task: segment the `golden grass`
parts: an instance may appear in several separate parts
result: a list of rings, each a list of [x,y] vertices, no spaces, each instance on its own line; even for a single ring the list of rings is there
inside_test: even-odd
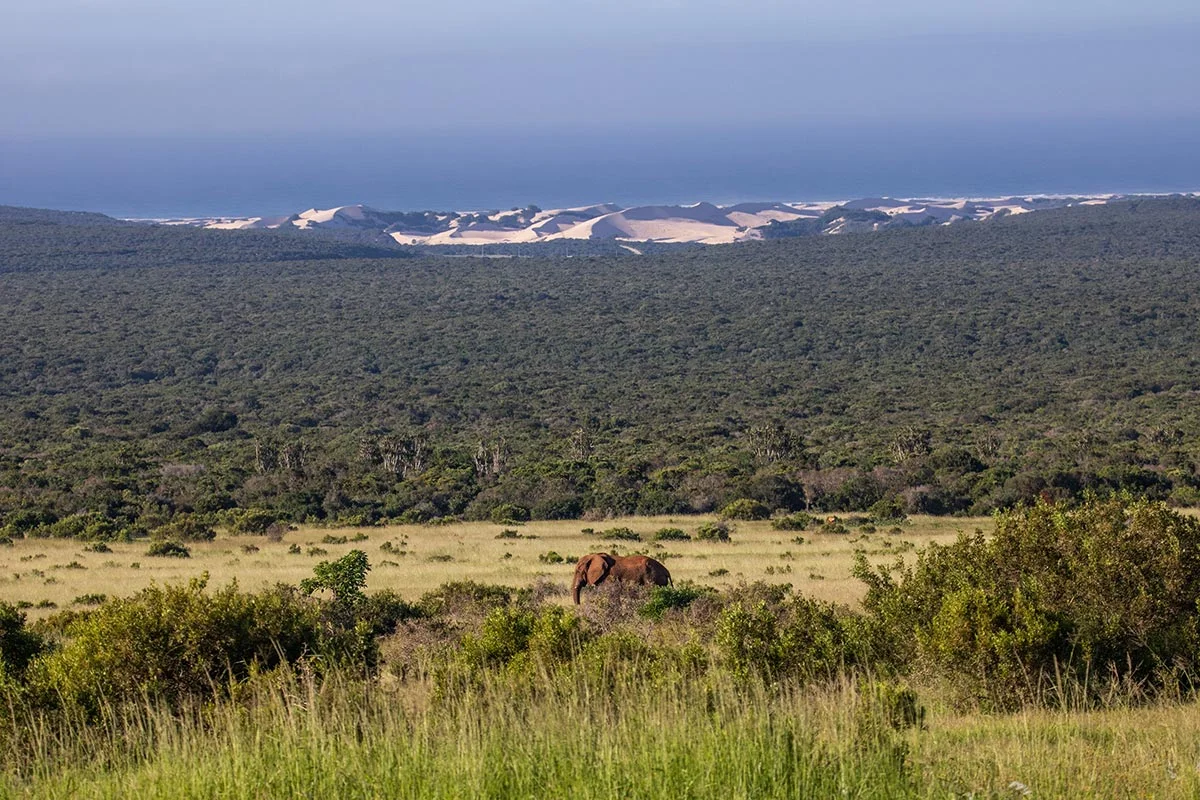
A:
[[[712,517],[638,517],[595,522],[567,521],[533,522],[517,526],[480,522],[433,526],[416,525],[345,529],[306,527],[288,533],[280,543],[260,537],[219,534],[215,541],[189,544],[192,556],[187,559],[146,556],[148,542],[111,543],[111,554],[85,551],[85,543],[70,540],[26,539],[0,549],[0,600],[35,604],[27,611],[32,620],[57,608],[83,607],[74,601],[88,595],[126,596],[152,584],[180,583],[208,572],[212,586],[235,581],[246,591],[279,582],[294,584],[311,575],[314,564],[361,548],[370,558],[369,592],[390,588],[410,600],[448,581],[467,580],[521,587],[543,578],[569,587],[575,559],[589,552],[648,552],[666,563],[676,581],[690,580],[719,588],[745,580],[792,584],[798,592],[824,600],[856,604],[864,588],[850,574],[855,552],[862,549],[874,563],[890,562],[899,554],[911,558],[913,548],[953,540],[959,533],[993,529],[992,518],[914,517],[896,534],[883,527],[871,535],[852,527],[849,534],[777,531],[767,522],[737,522],[731,542],[695,541],[612,541],[580,532],[589,527],[598,532],[614,527],[630,527],[646,540],[662,527],[679,527],[690,533]],[[550,564],[538,558],[553,551],[569,560]],[[496,539],[505,528],[516,530],[522,539]],[[345,536],[347,543],[324,543],[323,538]],[[382,550],[387,542],[403,554]],[[300,554],[288,552],[293,545],[300,546]]]

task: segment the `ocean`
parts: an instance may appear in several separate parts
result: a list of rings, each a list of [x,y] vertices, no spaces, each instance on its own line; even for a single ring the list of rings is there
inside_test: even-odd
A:
[[[389,210],[494,210],[534,204],[547,208],[608,202],[626,205],[763,200],[821,200],[879,196],[1001,196],[1038,193],[1164,192],[1200,190],[1200,119],[1137,121],[1026,118],[953,123],[929,121],[902,124],[869,120],[749,127],[620,127],[577,129],[423,129],[369,134],[272,134],[213,137],[100,138],[88,136],[0,140],[0,204],[92,211],[137,218],[278,214],[357,203]]]

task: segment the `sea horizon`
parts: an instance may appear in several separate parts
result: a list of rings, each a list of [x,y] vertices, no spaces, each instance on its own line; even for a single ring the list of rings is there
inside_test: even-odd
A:
[[[610,202],[623,206],[770,201],[823,202],[871,197],[977,198],[1040,195],[1191,193],[1200,187],[1200,119],[1135,123],[1092,120],[956,124],[767,126],[719,129],[506,131],[469,134],[431,131],[387,134],[282,134],[255,136],[55,137],[0,138],[0,204],[98,212],[125,219],[272,216],[356,204],[392,211],[453,211],[496,210],[531,205],[558,208]]]

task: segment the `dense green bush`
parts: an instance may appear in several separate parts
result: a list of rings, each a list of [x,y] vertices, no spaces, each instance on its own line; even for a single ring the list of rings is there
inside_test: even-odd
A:
[[[0,689],[5,688],[7,682],[18,679],[23,675],[30,661],[44,649],[45,643],[42,637],[26,628],[26,615],[7,602],[0,602]]]
[[[235,509],[230,514],[230,529],[233,534],[266,535],[274,524],[280,520],[280,513],[260,508],[250,508],[248,509]]]
[[[714,594],[711,589],[689,583],[673,586],[656,586],[651,590],[649,599],[638,609],[639,615],[648,619],[661,620],[669,610],[686,608],[697,599],[703,596]]]
[[[27,530],[26,535],[33,537],[71,538],[87,541],[101,541],[128,540],[131,536],[130,532],[107,515],[97,512],[85,512],[67,516],[48,525],[43,525]]]
[[[797,512],[771,520],[772,528],[777,530],[790,531],[799,531],[806,530],[813,522],[813,518],[808,514],[804,512]]]
[[[760,501],[746,498],[742,498],[733,501],[723,507],[720,513],[724,518],[740,520],[763,520],[770,517],[771,509]]]
[[[188,542],[209,541],[215,538],[215,531],[207,519],[201,516],[186,514],[177,515],[166,524],[154,529],[151,533],[153,538]]]
[[[871,569],[861,556],[855,573],[869,585],[864,604],[893,662],[931,671],[952,686],[964,701],[1004,708],[1077,689],[1099,694],[1114,682],[1138,686],[1150,693],[1196,673],[1200,651],[1200,520],[1178,514],[1163,504],[1116,496],[1089,499],[1077,506],[1042,502],[998,516],[995,537],[964,536],[950,546],[932,545],[918,555],[915,565],[893,571]]]
[[[612,527],[599,532],[598,536],[606,540],[625,541],[641,541],[641,535],[627,527]]]
[[[235,584],[207,593],[205,579],[199,579],[182,586],[150,587],[130,597],[110,600],[67,624],[63,645],[29,665],[30,692],[48,706],[60,701],[94,710],[104,703],[158,699],[174,703],[189,697],[211,697],[214,689],[221,690],[259,670],[312,655],[336,659],[355,652],[354,643],[339,636],[322,622],[320,605],[283,586],[253,594],[239,592]]]
[[[426,616],[441,616],[459,614],[486,613],[495,608],[510,605],[515,595],[515,591],[509,587],[485,584],[472,581],[460,581],[447,583],[423,595],[418,602],[418,606]]]
[[[147,556],[186,558],[190,557],[190,551],[186,546],[179,542],[170,540],[157,540],[152,542],[146,552]]]
[[[839,612],[834,605],[796,596],[790,602],[775,605],[764,599],[754,603],[732,602],[722,611],[717,623],[716,642],[725,666],[743,679],[755,673],[770,681],[788,677],[806,680],[832,676],[864,660],[866,644],[853,617]]]
[[[682,529],[673,527],[665,527],[656,531],[653,537],[655,541],[686,541],[691,539],[691,536]]]
[[[699,526],[695,538],[699,540],[728,542],[731,538],[731,534],[733,530],[733,526],[725,520],[720,520],[713,522],[705,523]]]
[[[509,503],[505,503],[495,507],[491,512],[490,517],[491,521],[500,524],[508,524],[516,522],[527,522],[532,518],[529,509],[523,506]]]

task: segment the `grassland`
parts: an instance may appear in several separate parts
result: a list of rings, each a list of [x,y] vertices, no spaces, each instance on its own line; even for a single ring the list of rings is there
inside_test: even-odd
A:
[[[517,692],[504,680],[492,681],[469,698],[433,707],[414,685],[317,684],[298,678],[277,691],[263,692],[246,707],[223,706],[192,718],[148,710],[126,716],[120,725],[83,732],[76,742],[37,741],[48,757],[20,782],[9,779],[6,794],[46,797],[241,798],[283,797],[398,798],[526,797],[641,798],[1020,798],[1192,798],[1200,791],[1200,715],[1192,704],[1068,714],[1033,710],[1005,716],[959,715],[932,708],[923,726],[898,733],[885,725],[863,689],[850,680],[794,692],[739,685],[727,678],[703,685],[683,681],[669,686],[625,674],[599,692],[576,671],[557,685],[547,679],[533,696]],[[57,759],[64,747],[76,754],[71,767],[61,768]]]
[[[1121,690],[1084,709],[1067,700],[1059,709],[1032,706],[1007,714],[970,712],[954,705],[936,681],[915,673],[907,677],[923,712],[917,724],[897,724],[886,688],[895,680],[852,669],[810,682],[767,681],[719,667],[697,671],[672,660],[610,659],[586,647],[564,663],[486,668],[464,683],[444,683],[435,670],[400,670],[391,661],[414,642],[415,628],[384,638],[378,679],[352,672],[317,675],[303,666],[255,676],[230,697],[171,709],[153,702],[116,708],[99,725],[82,719],[32,724],[10,708],[23,734],[0,737],[5,763],[19,767],[0,782],[0,797],[342,797],[457,798],[461,797],[902,798],[1125,797],[1188,798],[1200,796],[1200,713],[1187,691],[1148,704]],[[64,540],[20,540],[2,551],[2,600],[79,609],[88,594],[127,595],[152,582],[173,584],[206,572],[217,586],[235,578],[244,589],[309,577],[315,564],[358,548],[371,555],[368,590],[392,589],[411,599],[454,579],[523,587],[548,581],[562,589],[547,601],[566,604],[572,562],[546,563],[547,552],[570,556],[601,549],[646,550],[664,559],[677,579],[722,588],[744,580],[789,583],[804,595],[855,605],[863,592],[849,573],[856,550],[878,564],[977,529],[992,533],[994,519],[914,517],[899,528],[870,531],[847,516],[848,534],[778,531],[767,522],[738,522],[730,542],[650,540],[664,526],[694,532],[711,518],[640,517],[596,522],[473,523],[357,529],[299,527],[278,540],[221,533],[211,542],[193,543],[191,559],[149,558],[146,542],[114,543],[107,554]],[[682,614],[648,627],[635,619],[615,621],[619,631],[642,631],[650,642],[695,642],[694,619]],[[607,540],[603,531],[627,527],[643,536],[642,542]],[[34,607],[31,618],[51,611]]]
[[[598,522],[548,521],[514,525],[467,522],[435,526],[417,525],[343,529],[305,526],[289,532],[278,542],[261,537],[220,534],[212,541],[189,544],[190,558],[147,556],[147,541],[109,543],[110,552],[92,552],[84,542],[62,539],[24,539],[0,550],[0,600],[25,606],[31,620],[59,609],[85,606],[88,598],[128,595],[152,583],[180,583],[207,571],[212,586],[235,581],[248,591],[279,582],[295,585],[311,575],[314,564],[359,549],[367,552],[372,566],[368,590],[390,589],[410,601],[449,581],[468,580],[522,588],[543,579],[568,589],[575,558],[594,551],[646,552],[666,563],[676,582],[691,581],[716,588],[758,580],[791,584],[797,591],[814,598],[855,605],[864,587],[850,575],[855,553],[862,550],[875,563],[886,562],[935,541],[948,542],[962,532],[991,531],[992,518],[915,517],[899,526],[880,526],[872,534],[851,525],[846,534],[774,530],[768,522],[737,522],[729,543],[703,540],[651,542],[655,532],[668,526],[691,534],[710,517],[639,517]],[[642,542],[605,539],[604,530],[627,527],[642,536]],[[555,552],[565,561],[551,564],[543,558]],[[522,538],[496,538],[507,530]]]

